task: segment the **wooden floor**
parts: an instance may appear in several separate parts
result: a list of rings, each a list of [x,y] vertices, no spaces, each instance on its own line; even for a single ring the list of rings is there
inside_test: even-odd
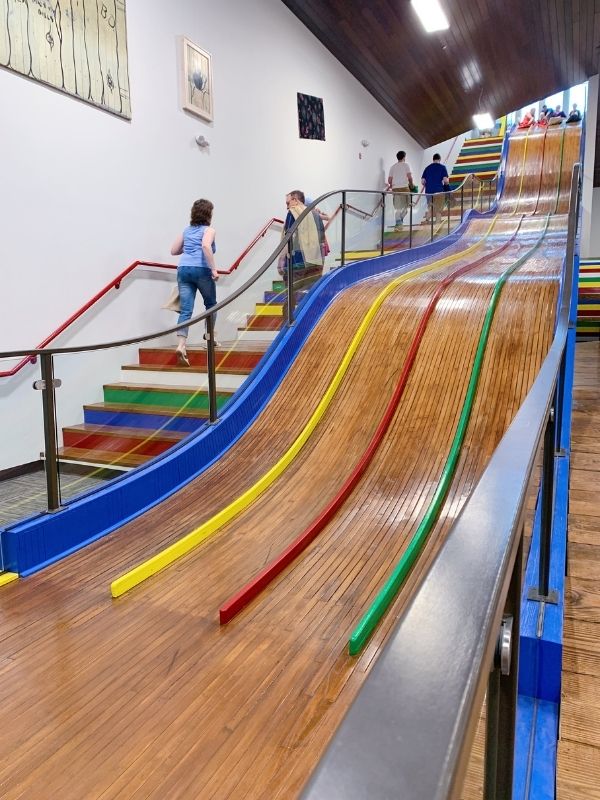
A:
[[[541,215],[524,220],[518,237],[498,256],[491,253],[515,232],[520,216],[508,214],[478,253],[397,287],[382,306],[326,415],[292,466],[247,510],[188,557],[118,601],[111,601],[107,587],[113,578],[203,522],[254,483],[281,456],[305,424],[336,369],[362,317],[390,276],[378,277],[346,291],[330,306],[272,399],[249,430],[223,458],[177,494],[112,535],[27,580],[4,588],[0,595],[0,702],[4,723],[0,728],[0,787],[3,800],[22,798],[108,799],[175,798],[294,798],[301,788],[365,678],[389,632],[448,531],[532,383],[552,339],[558,282],[565,245],[565,216],[555,216],[544,242],[506,284],[494,321],[473,412],[454,482],[422,559],[361,657],[347,656],[346,639],[409,540],[434,493],[462,405],[481,326],[497,277],[538,240],[545,221]],[[434,312],[391,427],[353,496],[304,554],[268,590],[226,628],[218,627],[217,607],[303,530],[340,487],[372,436],[391,395],[422,310],[441,277],[485,253],[490,259],[451,285]],[[482,236],[490,221],[471,222],[467,236],[453,247],[457,253]],[[524,189],[539,192],[539,177],[533,176]],[[560,161],[555,147],[554,174]]]
[[[600,343],[577,343],[572,438],[568,559],[564,637],[563,684],[558,761],[557,800],[600,800]]]

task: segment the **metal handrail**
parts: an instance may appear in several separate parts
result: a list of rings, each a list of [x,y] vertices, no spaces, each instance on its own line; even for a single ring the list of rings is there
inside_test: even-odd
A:
[[[301,223],[317,208],[319,204],[331,197],[340,194],[389,194],[376,190],[354,189],[350,190],[336,190],[325,193],[318,198],[300,214],[288,231],[284,233],[281,240],[272,253],[258,270],[245,282],[227,297],[212,307],[186,322],[140,336],[89,345],[75,345],[67,347],[53,348],[41,347],[29,348],[0,352],[0,359],[11,358],[22,356],[61,355],[120,347],[152,340],[168,334],[174,333],[186,327],[195,325],[225,308],[240,296],[264,274],[280,255],[286,252]]]
[[[173,270],[177,270],[177,265],[155,262],[136,260],[114,278],[38,345],[36,349],[40,351],[53,341],[102,298],[113,289],[119,289],[123,279],[140,266]],[[218,270],[218,275],[228,275],[237,269],[243,260],[257,243],[263,237],[274,224],[283,224],[283,220],[272,217],[227,270]],[[35,362],[35,354],[25,357],[9,370],[0,371],[0,378],[16,375],[26,364]]]
[[[569,327],[580,180],[580,164],[573,165],[563,291],[553,343],[528,394],[409,605],[400,618],[370,674],[304,790],[302,800],[363,800],[401,796],[405,800],[457,800],[460,795],[497,641],[503,613],[509,606],[514,617],[510,662],[503,693],[495,692],[496,722],[502,722],[501,743],[486,743],[486,797],[511,797],[518,666],[519,612],[521,597],[521,561],[526,497],[538,450],[543,437],[563,360]],[[492,704],[491,678],[487,704]],[[493,714],[488,708],[488,725]]]

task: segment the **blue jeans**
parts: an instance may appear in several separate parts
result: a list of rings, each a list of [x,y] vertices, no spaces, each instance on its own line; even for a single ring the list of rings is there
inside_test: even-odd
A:
[[[177,276],[180,298],[180,312],[178,320],[178,324],[185,322],[191,318],[193,313],[196,290],[200,291],[204,302],[205,309],[207,310],[216,304],[216,286],[210,270],[206,267],[188,266],[178,266]],[[184,328],[176,332],[178,336],[187,337],[189,328]]]

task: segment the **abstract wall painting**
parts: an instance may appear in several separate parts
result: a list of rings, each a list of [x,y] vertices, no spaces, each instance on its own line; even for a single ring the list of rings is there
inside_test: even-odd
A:
[[[325,140],[325,127],[323,101],[321,98],[299,93],[297,94],[299,132],[300,138],[320,140]]]
[[[182,105],[184,109],[208,121],[213,121],[213,91],[212,60],[211,55],[183,36],[183,69],[182,92]]]
[[[48,85],[127,119],[131,119],[131,109],[129,87],[125,0],[0,0],[0,65],[37,81]]]

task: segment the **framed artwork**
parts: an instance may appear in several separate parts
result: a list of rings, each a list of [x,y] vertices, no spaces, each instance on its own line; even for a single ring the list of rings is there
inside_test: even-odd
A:
[[[308,139],[325,140],[325,129],[323,99],[305,94],[297,93],[299,133],[300,138]]]
[[[127,119],[131,118],[125,0],[78,0],[67,2],[56,0],[0,0],[0,65]]]
[[[184,37],[182,39],[183,51],[182,105],[184,109],[208,121],[213,121],[213,92],[212,59],[210,54]]]

